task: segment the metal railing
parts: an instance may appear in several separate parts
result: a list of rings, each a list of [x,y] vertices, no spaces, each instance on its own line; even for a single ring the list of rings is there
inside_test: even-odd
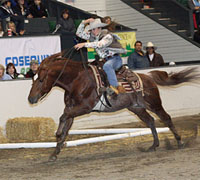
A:
[[[163,15],[170,18],[172,22],[176,23],[178,27],[178,29],[182,29],[187,30],[186,34],[188,35],[186,36],[192,36],[193,38],[194,31],[193,14],[192,10],[184,6],[175,0],[152,0],[152,4],[155,9],[160,11]]]

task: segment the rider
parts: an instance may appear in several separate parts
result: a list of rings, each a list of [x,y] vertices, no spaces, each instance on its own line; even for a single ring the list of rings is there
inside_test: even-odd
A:
[[[119,54],[124,53],[126,53],[126,51],[117,40],[120,38],[116,35],[112,34],[106,29],[101,28],[107,26],[107,24],[101,22],[100,18],[95,19],[92,18],[85,20],[82,21],[77,30],[76,35],[83,39],[88,40],[90,41],[88,42],[80,43],[74,46],[78,50],[84,47],[89,48],[95,48],[98,55],[102,58],[106,59],[106,63],[102,66],[107,75],[108,80],[110,84],[110,88],[117,94],[121,93],[125,93],[125,89],[121,86],[118,85],[117,76],[116,78],[115,70],[119,69],[122,65],[122,60]]]

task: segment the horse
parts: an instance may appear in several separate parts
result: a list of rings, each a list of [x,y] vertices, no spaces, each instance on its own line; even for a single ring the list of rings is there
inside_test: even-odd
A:
[[[64,99],[65,106],[64,111],[59,120],[59,125],[56,134],[57,145],[54,151],[49,158],[50,161],[55,161],[63,146],[69,131],[75,118],[92,112],[94,107],[99,101],[100,97],[97,92],[97,86],[92,69],[88,65],[81,62],[73,61],[68,58],[64,57],[62,52],[48,57],[42,61],[36,74],[34,77],[32,86],[28,98],[29,104],[35,104],[46,96],[55,85],[65,90]],[[193,68],[186,69],[179,72],[175,72],[170,74],[164,71],[159,71],[155,70],[145,74],[138,73],[143,83],[143,104],[138,107],[135,107],[135,102],[136,98],[135,93],[129,93],[119,94],[109,100],[111,107],[107,106],[101,112],[114,112],[125,108],[138,116],[151,130],[153,137],[153,142],[152,146],[148,148],[148,151],[155,151],[159,145],[159,141],[153,118],[147,111],[148,110],[156,114],[161,120],[172,132],[177,142],[179,148],[181,148],[184,144],[173,123],[169,114],[164,110],[157,85],[166,86],[176,85],[185,82],[190,82],[197,77],[192,72],[196,70]],[[86,65],[88,69],[84,69]]]

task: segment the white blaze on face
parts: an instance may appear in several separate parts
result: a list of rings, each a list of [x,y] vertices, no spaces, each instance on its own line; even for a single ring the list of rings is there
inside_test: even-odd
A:
[[[38,74],[35,74],[33,78],[35,82],[38,78]]]

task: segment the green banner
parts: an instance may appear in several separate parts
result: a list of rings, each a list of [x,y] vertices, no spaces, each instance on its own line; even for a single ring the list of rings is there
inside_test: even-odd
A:
[[[118,41],[121,43],[121,44],[123,48],[127,49],[127,53],[126,54],[122,54],[121,57],[126,58],[132,53],[134,52],[134,45],[136,41],[136,32],[134,31],[123,32],[125,31],[121,32],[112,33],[117,35],[122,39]],[[88,48],[88,60],[90,61],[95,59],[95,55],[97,54],[95,50],[96,49],[90,48]]]

